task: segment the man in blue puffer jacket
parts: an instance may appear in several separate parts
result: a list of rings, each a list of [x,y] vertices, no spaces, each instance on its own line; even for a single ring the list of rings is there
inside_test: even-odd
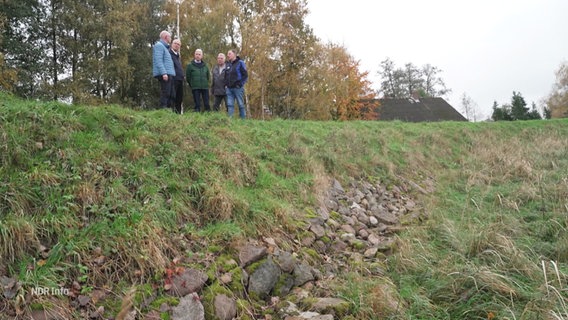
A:
[[[155,43],[153,49],[153,76],[160,82],[160,95],[159,108],[168,108],[172,103],[173,77],[176,75],[173,61],[169,52],[169,50],[171,39],[171,34],[167,31],[162,31],[160,34],[160,40]]]

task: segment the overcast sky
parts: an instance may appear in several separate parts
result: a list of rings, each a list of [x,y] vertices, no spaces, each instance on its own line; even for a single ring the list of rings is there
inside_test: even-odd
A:
[[[360,61],[361,70],[368,71],[375,90],[379,88],[380,79],[377,75],[381,61],[390,58],[400,69],[408,62],[420,67],[428,63],[442,70],[439,75],[452,92],[447,99],[450,104],[461,111],[461,98],[464,93],[471,98],[485,118],[491,115],[494,100],[500,105],[510,103],[513,91],[520,92],[529,106],[534,102],[538,105],[550,92],[555,79],[555,72],[563,61],[568,61],[568,0],[479,0],[475,1],[437,0],[409,0],[387,1],[365,0],[308,0],[309,14],[306,21],[324,43],[331,42],[344,46],[355,59]]]

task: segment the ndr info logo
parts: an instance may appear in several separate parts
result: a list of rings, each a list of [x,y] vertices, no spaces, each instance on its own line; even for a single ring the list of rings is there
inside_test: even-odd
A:
[[[49,287],[33,287],[35,288],[31,288],[31,294],[36,296],[55,295],[59,296],[63,295],[68,296],[70,292],[69,289],[60,287],[61,288]]]

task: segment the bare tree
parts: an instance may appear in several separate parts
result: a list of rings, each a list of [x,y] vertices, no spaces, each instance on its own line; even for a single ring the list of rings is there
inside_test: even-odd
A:
[[[546,101],[547,106],[550,111],[552,118],[559,118],[568,117],[568,62],[563,62],[560,66],[556,73],[556,82],[553,86],[553,88]]]
[[[437,67],[433,66],[429,64],[427,64],[422,67],[422,76],[424,80],[423,84],[424,88],[425,94],[430,97],[437,97],[444,96],[451,92],[451,90],[446,88],[445,84],[442,78],[437,75],[443,71]]]
[[[462,113],[468,121],[472,121],[474,122],[478,121],[483,117],[478,108],[478,106],[476,102],[464,92],[461,97],[461,109]]]
[[[441,71],[440,69],[429,64],[424,65],[420,68],[411,63],[406,63],[404,68],[396,68],[393,61],[388,58],[381,62],[378,74],[382,79],[380,93],[382,93],[384,98],[409,98],[417,93],[422,97],[441,97],[452,91],[446,88],[445,84],[442,78],[438,76]]]

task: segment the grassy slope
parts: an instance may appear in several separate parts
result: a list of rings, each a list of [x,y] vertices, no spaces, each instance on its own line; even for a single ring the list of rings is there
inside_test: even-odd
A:
[[[298,219],[315,206],[330,177],[345,181],[352,177],[396,183],[400,176],[418,182],[432,176],[436,182],[435,194],[418,195],[430,213],[429,221],[400,235],[398,251],[388,259],[388,272],[404,303],[401,319],[485,319],[492,314],[501,319],[539,319],[566,316],[568,244],[568,120],[503,123],[440,123],[418,124],[367,122],[237,121],[219,114],[178,116],[164,111],[138,112],[112,106],[94,108],[18,100],[0,93],[0,259],[10,276],[17,276],[25,287],[68,285],[76,280],[85,288],[150,282],[160,277],[175,257],[202,253],[212,247],[230,253],[241,239],[269,235],[291,240],[301,224]],[[378,313],[371,292],[375,281],[352,281],[363,276],[355,270],[344,278],[350,285],[338,288],[339,294],[350,299],[355,316],[362,319]],[[43,257],[37,252],[41,244],[50,254]],[[92,262],[101,255],[108,259],[101,265]],[[541,261],[545,261],[546,282]]]

